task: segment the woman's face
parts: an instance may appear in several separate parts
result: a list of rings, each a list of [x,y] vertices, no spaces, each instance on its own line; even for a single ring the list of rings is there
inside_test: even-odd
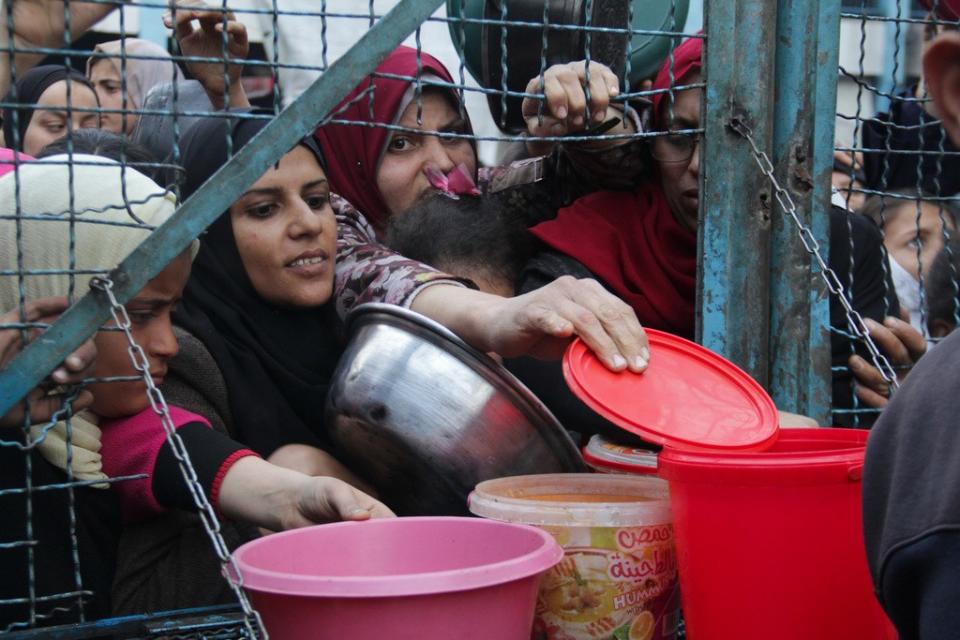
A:
[[[945,211],[941,222],[940,210],[936,202],[920,202],[919,219],[916,201],[900,201],[885,217],[883,226],[884,236],[884,243],[889,254],[907,271],[919,281],[920,265],[927,274],[934,259],[944,245],[944,227],[952,232],[955,226],[950,214]]]
[[[668,204],[676,219],[690,230],[697,230],[699,210],[699,172],[700,152],[699,137],[679,135],[675,136],[661,136],[654,139],[654,155],[657,159],[662,187]],[[700,128],[701,88],[676,92],[671,117],[668,97],[661,105],[660,121],[665,123],[664,130],[674,131]],[[683,84],[700,83],[699,73],[683,78]]]
[[[90,70],[90,80],[95,86],[102,108],[112,110],[120,110],[125,108],[132,112],[127,114],[115,113],[103,113],[102,118],[102,128],[118,133],[132,134],[138,120],[138,114],[133,111],[140,106],[133,103],[128,79],[126,106],[123,102],[122,85],[119,71],[114,63],[108,59],[101,59],[93,64]]]
[[[377,171],[377,186],[391,214],[397,214],[407,210],[421,198],[433,189],[424,171],[428,167],[434,167],[445,174],[462,162],[472,177],[476,171],[476,157],[468,138],[440,138],[433,135],[423,135],[398,131],[390,138]],[[440,132],[467,133],[467,124],[442,91],[425,91],[422,96],[421,124],[417,124],[417,100],[411,101],[402,114],[398,125],[406,128]]]
[[[178,345],[172,329],[171,315],[182,294],[190,273],[191,255],[187,250],[176,258],[138,293],[136,297],[125,304],[131,323],[131,332],[136,343],[141,346],[147,358],[154,383],[159,387],[166,374],[168,361],[178,353]],[[101,417],[113,418],[131,416],[149,407],[145,384],[141,381],[95,382],[89,387],[94,396],[92,411]],[[93,376],[98,377],[139,375],[134,369],[127,350],[128,344],[125,334],[118,331],[100,331],[96,336],[97,357]]]
[[[299,145],[281,159],[278,165],[266,172],[229,210],[236,244],[246,272],[257,294],[267,302],[283,307],[313,307],[322,305],[330,299],[333,289],[337,236],[336,219],[329,200],[330,191],[326,177],[313,152]]]
[[[54,107],[50,109],[35,109],[24,135],[22,146],[24,153],[36,157],[46,145],[67,135],[68,130],[84,128],[97,128],[99,124],[98,112],[85,110],[98,108],[97,97],[90,88],[83,84],[66,80],[62,80],[51,85],[42,93],[37,102],[37,107]],[[66,109],[68,84],[70,91],[70,102],[71,110],[69,117]],[[72,108],[85,109],[78,112]],[[9,146],[13,141],[6,141]]]

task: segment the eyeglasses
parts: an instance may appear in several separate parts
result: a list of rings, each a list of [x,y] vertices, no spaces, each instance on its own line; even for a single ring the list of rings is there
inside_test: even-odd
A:
[[[684,163],[690,161],[699,144],[702,134],[698,133],[682,134],[671,134],[660,136],[655,138],[651,147],[651,153],[655,160],[664,163]]]

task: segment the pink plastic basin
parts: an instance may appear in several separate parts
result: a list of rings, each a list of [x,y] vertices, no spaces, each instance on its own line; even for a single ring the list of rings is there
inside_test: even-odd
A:
[[[379,640],[383,638],[427,640],[468,639],[529,640],[540,575],[561,560],[564,552],[548,533],[529,526],[470,518],[440,517],[417,517],[322,525],[275,534],[245,544],[233,553],[245,587],[273,640],[306,639]]]

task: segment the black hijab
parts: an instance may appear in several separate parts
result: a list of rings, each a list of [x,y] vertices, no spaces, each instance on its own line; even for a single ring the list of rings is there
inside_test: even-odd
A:
[[[3,100],[6,103],[16,103],[24,106],[12,107],[4,107],[2,111],[2,124],[5,146],[18,151],[22,151],[23,140],[31,119],[35,110],[34,106],[47,88],[60,81],[68,79],[83,84],[96,93],[93,85],[84,75],[72,69],[57,65],[46,65],[32,68],[17,80],[15,87],[9,89]],[[15,141],[13,117],[13,112],[17,112],[17,131],[19,135]]]
[[[279,308],[263,300],[256,292],[244,268],[234,237],[229,212],[222,214],[204,234],[183,298],[174,316],[175,322],[201,340],[214,358],[226,382],[234,426],[234,437],[265,457],[284,444],[300,443],[323,447],[328,445],[323,424],[323,411],[330,378],[341,352],[335,333],[337,321],[332,301],[318,308],[300,309]],[[267,120],[235,119],[204,119],[186,131],[183,163],[186,174],[181,196],[185,200],[227,161],[227,131],[231,134],[235,153],[267,125]],[[323,158],[311,137],[300,142],[312,151],[323,167]]]

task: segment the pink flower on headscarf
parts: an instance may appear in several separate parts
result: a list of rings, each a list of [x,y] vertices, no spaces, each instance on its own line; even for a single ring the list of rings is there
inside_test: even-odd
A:
[[[470,174],[469,170],[462,162],[448,173],[444,174],[434,167],[427,167],[424,172],[432,186],[453,199],[458,199],[460,195],[480,196],[481,193]]]

